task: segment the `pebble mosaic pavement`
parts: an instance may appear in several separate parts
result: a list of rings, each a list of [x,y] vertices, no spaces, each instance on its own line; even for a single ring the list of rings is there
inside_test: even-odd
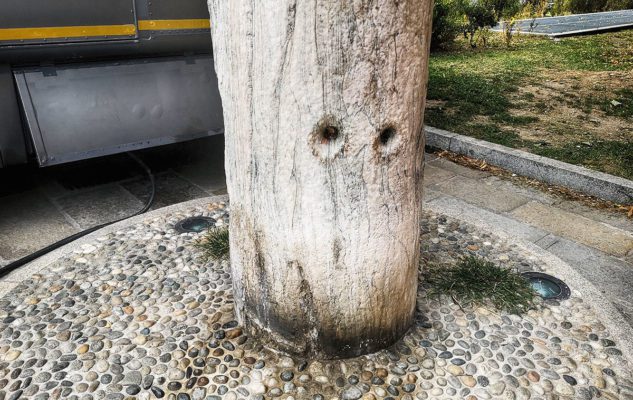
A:
[[[221,225],[228,223],[228,205],[216,202],[208,207],[153,217],[105,236],[58,260],[23,282],[0,300],[0,399],[124,399],[217,400],[278,398],[283,399],[556,399],[633,399],[631,368],[594,311],[576,292],[569,301],[542,303],[522,317],[481,309],[462,309],[447,298],[428,298],[422,274],[415,327],[394,347],[368,356],[336,361],[309,361],[280,354],[242,332],[234,318],[229,263],[202,263],[192,245],[197,234],[177,234],[172,227],[182,218],[195,215],[211,216]],[[475,253],[494,262],[522,271],[546,269],[522,249],[458,221],[426,212],[422,223],[422,263],[452,264],[462,255]]]

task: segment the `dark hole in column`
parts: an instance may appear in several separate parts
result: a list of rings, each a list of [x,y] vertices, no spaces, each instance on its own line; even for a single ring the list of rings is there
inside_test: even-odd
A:
[[[328,126],[323,127],[321,131],[321,140],[322,144],[326,144],[333,141],[337,139],[339,134],[339,131],[337,127],[330,125],[326,125]]]
[[[379,140],[382,145],[387,145],[392,139],[395,135],[396,133],[394,128],[390,127],[389,127],[387,128],[386,128],[380,133]]]

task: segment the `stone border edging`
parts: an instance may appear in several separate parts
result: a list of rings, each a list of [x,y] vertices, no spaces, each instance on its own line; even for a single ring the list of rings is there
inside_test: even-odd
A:
[[[555,185],[563,186],[577,191],[620,204],[633,204],[633,181],[533,154],[436,128],[425,126],[426,142],[427,146],[483,160],[490,164],[503,168],[517,174]]]
[[[446,215],[474,226],[478,229],[491,232],[500,238],[518,246],[533,254],[545,263],[549,269],[547,272],[564,281],[570,288],[572,292],[576,291],[582,294],[583,301],[590,305],[596,312],[612,336],[616,340],[624,358],[633,364],[633,343],[630,339],[633,335],[633,329],[622,318],[620,313],[609,300],[604,297],[599,290],[588,280],[581,275],[565,262],[546,250],[532,243],[516,238],[488,222],[472,211],[456,207],[448,207],[432,203],[425,203],[423,207],[436,213]]]

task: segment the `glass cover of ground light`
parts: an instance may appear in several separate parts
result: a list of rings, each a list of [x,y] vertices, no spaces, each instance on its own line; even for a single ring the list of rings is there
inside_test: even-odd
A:
[[[199,233],[204,231],[214,225],[214,221],[210,218],[206,217],[192,217],[181,221],[176,225],[176,229],[181,232],[192,232]]]

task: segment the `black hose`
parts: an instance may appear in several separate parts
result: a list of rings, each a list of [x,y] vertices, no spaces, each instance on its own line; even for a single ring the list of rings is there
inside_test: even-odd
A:
[[[139,158],[135,154],[128,152],[127,154],[140,165],[143,170],[147,173],[151,186],[151,193],[149,198],[144,207],[134,214],[109,222],[95,226],[74,234],[61,240],[47,246],[31,254],[12,262],[7,265],[0,267],[0,277],[4,276],[16,269],[42,256],[58,248],[93,232],[110,225],[147,212],[153,204],[156,190],[154,177],[149,167]]]

